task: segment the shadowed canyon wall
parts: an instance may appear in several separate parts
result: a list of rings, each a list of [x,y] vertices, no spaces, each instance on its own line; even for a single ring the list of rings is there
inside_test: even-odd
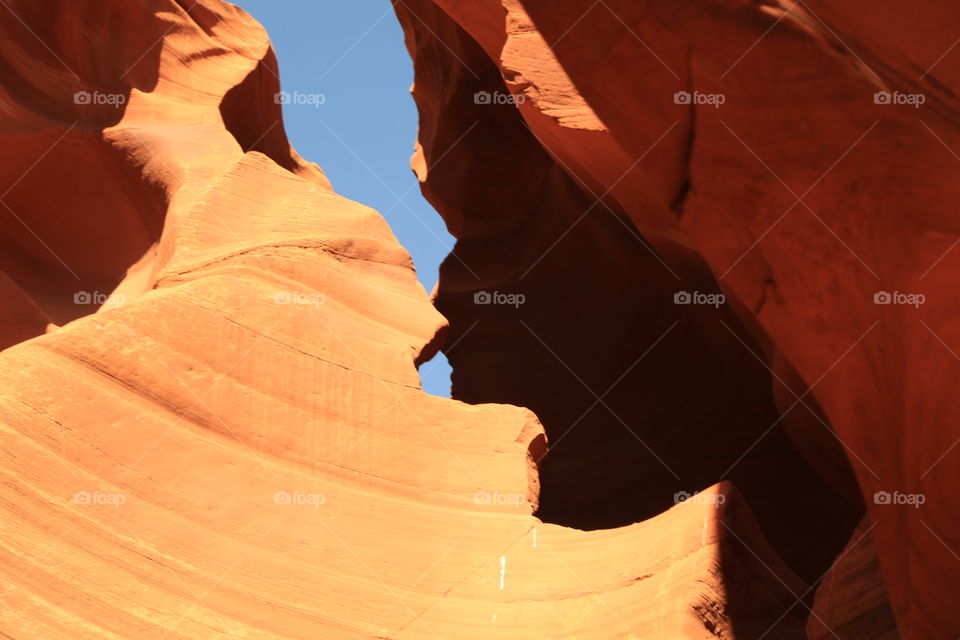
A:
[[[957,379],[955,295],[957,229],[952,210],[958,175],[955,33],[959,15],[953,5],[935,2],[905,23],[894,8],[863,3],[578,2],[405,0],[396,3],[418,73],[414,93],[421,112],[420,148],[412,163],[422,187],[460,241],[443,268],[435,300],[452,325],[448,347],[457,399],[516,403],[538,412],[551,444],[541,466],[541,517],[580,526],[606,526],[661,507],[663,489],[731,478],[747,496],[770,540],[795,571],[815,582],[830,571],[839,537],[850,537],[844,557],[869,538],[905,637],[952,637],[960,624],[948,602],[957,591],[956,461],[951,459],[958,437],[949,390]],[[722,307],[677,304],[672,295],[725,293]],[[523,295],[520,306],[487,304],[490,292]],[[860,503],[868,508],[868,525],[853,532]]]
[[[417,281],[411,259],[377,212],[337,195],[319,168],[299,157],[284,134],[276,57],[262,28],[244,12],[221,0],[7,0],[0,9],[0,102],[4,151],[0,170],[0,636],[13,639],[613,638],[926,640],[960,635],[957,613],[956,414],[955,228],[957,67],[949,55],[956,8],[932,1],[897,30],[898,12],[861,3],[573,2],[396,0],[413,63],[421,125],[413,167],[423,190],[458,240],[432,300]],[[453,400],[423,393],[416,369],[442,349],[454,364]]]

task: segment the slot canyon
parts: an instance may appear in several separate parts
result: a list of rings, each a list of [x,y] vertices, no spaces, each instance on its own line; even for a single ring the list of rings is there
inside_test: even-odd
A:
[[[265,29],[244,10],[223,0],[0,0],[0,457],[0,639],[385,639],[954,640],[960,636],[960,408],[951,391],[960,379],[960,5],[941,0],[905,4],[844,0],[393,0],[384,7],[403,31],[419,125],[410,166],[417,186],[455,242],[430,293],[382,212],[338,194],[324,169],[293,150],[284,126],[284,72]],[[425,393],[419,371],[443,355],[452,367],[450,398]]]

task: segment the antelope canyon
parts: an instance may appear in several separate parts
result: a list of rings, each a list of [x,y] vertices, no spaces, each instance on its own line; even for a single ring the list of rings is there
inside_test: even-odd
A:
[[[383,214],[337,193],[323,169],[293,150],[283,122],[291,91],[266,30],[243,9],[221,0],[0,0],[0,457],[0,637],[11,640],[316,639],[952,640],[960,637],[960,405],[953,397],[960,375],[960,7],[945,0],[885,4],[858,0],[391,0],[381,9],[402,28],[420,130],[410,133],[412,179],[456,242],[429,293]],[[425,393],[419,370],[443,355],[453,368],[450,398]],[[302,21],[293,2],[283,19]]]

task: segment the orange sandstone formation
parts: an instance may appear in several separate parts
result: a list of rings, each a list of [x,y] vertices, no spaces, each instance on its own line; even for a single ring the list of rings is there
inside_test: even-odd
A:
[[[870,592],[864,611],[882,605],[884,584],[903,638],[953,638],[960,634],[960,582],[956,405],[951,396],[960,379],[957,309],[958,229],[952,205],[959,182],[956,26],[960,13],[955,3],[925,2],[912,10],[856,0],[787,2],[483,0],[397,0],[396,5],[418,73],[414,93],[421,112],[420,150],[412,163],[426,193],[460,241],[443,268],[436,303],[451,323],[454,396],[474,402],[513,402],[537,411],[552,447],[543,462],[540,516],[557,522],[606,527],[597,511],[611,511],[625,522],[662,509],[662,493],[645,489],[733,480],[757,514],[759,524],[788,565],[815,584],[826,574],[830,595],[817,599],[827,621],[843,622],[844,638],[871,638],[888,628],[844,617],[830,607]],[[529,302],[514,311],[471,304],[475,291],[520,292]],[[727,300],[719,307],[676,304],[673,295],[722,292]],[[863,504],[869,536],[853,531]],[[855,546],[865,539],[875,542],[876,560]],[[863,570],[836,561],[852,553]],[[810,620],[815,638],[827,625]]]
[[[721,483],[650,519],[610,530],[582,531],[535,518],[545,446],[543,428],[530,410],[501,404],[470,404],[424,395],[415,369],[439,349],[444,321],[416,280],[411,261],[377,213],[335,194],[319,169],[302,161],[286,142],[274,95],[279,89],[274,55],[261,28],[241,10],[220,1],[112,0],[34,3],[10,0],[0,13],[4,153],[0,174],[4,206],[0,259],[4,299],[0,377],[0,510],[0,636],[13,639],[382,638],[740,637],[804,637],[804,608],[795,602],[808,587],[767,542],[746,501],[731,483]]]
[[[955,68],[934,59],[953,9],[936,3],[910,27],[934,34],[924,42],[890,29],[894,13],[843,6],[667,3],[397,0],[414,63],[421,128],[415,168],[429,197],[460,242],[441,273],[435,309],[416,279],[410,258],[376,212],[336,195],[320,169],[293,152],[282,129],[276,58],[261,27],[242,11],[221,0],[8,0],[0,10],[0,98],[4,152],[0,165],[0,469],[0,636],[13,639],[270,638],[823,638],[879,639],[904,638],[956,637],[956,528],[949,389],[957,374],[953,343],[949,201]],[[422,392],[416,369],[443,347],[455,366],[453,401]],[[917,113],[869,100],[875,87],[930,93]],[[873,289],[908,292],[915,276],[928,304],[873,306]],[[911,84],[915,65],[935,69]],[[782,228],[764,231],[786,209]]]

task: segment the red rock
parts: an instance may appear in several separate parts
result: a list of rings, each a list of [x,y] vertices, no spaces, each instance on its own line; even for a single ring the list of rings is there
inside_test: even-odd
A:
[[[857,529],[849,544],[817,590],[816,602],[808,622],[807,637],[811,640],[823,640],[836,636],[854,638],[874,638],[878,640],[899,640],[899,635],[882,578],[873,540],[871,523],[864,521]]]
[[[441,272],[436,306],[451,320],[448,355],[454,369],[453,396],[469,402],[504,402],[532,408],[545,426],[551,450],[541,466],[541,518],[586,529],[623,525],[649,517],[672,505],[675,493],[701,489],[729,476],[745,494],[768,538],[795,571],[811,581],[820,577],[846,542],[860,515],[859,498],[842,451],[836,451],[838,491],[801,456],[779,423],[770,375],[760,360],[761,342],[752,340],[729,306],[675,305],[677,292],[718,292],[704,263],[689,249],[673,248],[670,267],[637,235],[617,201],[597,205],[584,178],[578,187],[563,159],[554,159],[521,118],[529,102],[514,106],[473,100],[475,95],[510,95],[484,50],[444,14],[422,1],[400,11],[418,76],[414,94],[420,106],[423,160],[414,159],[426,192],[460,240]],[[522,305],[476,304],[476,292],[524,295]],[[831,523],[812,532],[804,528],[812,520]],[[789,364],[777,376],[791,380]],[[828,439],[824,452],[839,447]],[[520,40],[534,35],[520,29]]]
[[[42,334],[48,329],[49,321],[29,296],[22,291],[9,277],[0,272],[0,295],[4,300],[4,306],[0,314],[0,349],[10,346]]]
[[[11,2],[0,18],[5,150],[0,185],[17,217],[2,222],[2,284],[10,302],[0,320],[15,322],[0,355],[0,510],[1,635],[11,638],[295,638],[642,637],[652,630],[671,637],[714,638],[771,629],[781,638],[802,638],[803,616],[782,614],[807,586],[771,550],[746,503],[730,484],[720,484],[647,521],[606,531],[581,531],[537,520],[544,429],[529,409],[493,404],[471,405],[422,393],[416,369],[440,347],[445,323],[416,280],[411,261],[378,213],[334,194],[322,174],[288,147],[276,105],[275,61],[265,34],[246,14],[223,2]],[[94,92],[123,99],[99,106]],[[77,91],[88,91],[91,105],[73,102]]]
[[[951,604],[960,592],[960,525],[957,520],[956,410],[947,390],[957,386],[960,327],[955,320],[958,230],[951,214],[958,180],[957,81],[954,4],[931,2],[915,13],[854,0],[837,3],[677,3],[612,1],[594,4],[535,0],[465,3],[409,0],[397,4],[418,73],[414,94],[421,108],[421,156],[413,160],[424,190],[461,240],[441,279],[437,302],[452,324],[455,395],[464,399],[514,402],[537,410],[552,441],[553,424],[569,424],[675,320],[698,336],[659,345],[672,351],[669,365],[679,364],[694,344],[702,362],[726,353],[708,325],[722,319],[771,369],[779,422],[757,446],[774,447],[785,494],[792,479],[802,495],[828,495],[803,485],[816,476],[849,498],[860,494],[870,513],[879,562],[901,632],[905,638],[957,637],[960,615]],[[742,448],[739,442],[716,447],[710,433],[758,434],[730,405],[711,426],[687,419],[669,366],[657,366],[661,378],[646,372],[632,397],[606,401],[632,426],[668,440],[650,445],[668,459],[678,446],[648,419],[662,409],[698,436],[690,440],[723,458]],[[645,242],[676,276],[673,284],[726,293],[739,323],[672,307],[666,295],[671,276],[645,249]],[[621,507],[617,486],[656,466],[622,464],[630,448],[620,443],[582,466]],[[472,291],[521,286],[534,308],[511,319],[469,306]],[[720,357],[727,367],[689,382],[690,397],[700,401],[747,375],[743,363]],[[836,512],[832,518],[808,518],[790,528],[799,538],[852,533],[852,521]],[[522,318],[594,392],[586,392],[556,360],[517,348],[528,339],[515,319]],[[584,444],[554,458],[576,460],[605,439],[603,416],[580,430]],[[818,473],[800,475],[784,466],[778,433],[807,457]],[[763,475],[735,480],[768,528],[777,514],[752,498]],[[925,305],[874,304],[879,292],[926,296]],[[518,107],[471,104],[477,90],[507,95]],[[877,495],[921,496],[920,506],[876,503]],[[628,300],[645,310],[640,320],[625,321]],[[742,384],[746,408],[763,381]],[[773,543],[798,570],[786,539]],[[542,505],[551,505],[549,474],[545,473]],[[903,104],[883,103],[888,94],[901,96]],[[547,362],[555,371],[535,378]],[[807,569],[827,570],[821,558]],[[706,459],[699,450],[687,464]]]
[[[0,61],[3,155],[0,164],[0,454],[1,636],[13,638],[528,638],[532,637],[815,638],[841,631],[855,639],[895,633],[886,598],[903,638],[956,638],[958,578],[952,385],[957,379],[953,197],[957,68],[949,56],[956,7],[931,1],[906,22],[895,10],[848,0],[828,7],[818,0],[790,9],[747,3],[672,4],[610,0],[586,8],[569,2],[409,0],[395,4],[416,66],[421,128],[414,165],[425,192],[460,241],[442,273],[434,308],[416,279],[410,258],[378,213],[335,194],[320,169],[296,155],[283,132],[275,55],[261,26],[227,2],[160,0],[9,1],[0,11]],[[454,401],[423,394],[416,369],[443,347],[454,365]],[[876,89],[925,93],[923,108],[873,103]],[[877,290],[927,295],[921,308],[873,304]],[[676,104],[676,91],[723,92],[724,104]],[[719,307],[674,303],[676,293],[726,294]],[[873,528],[855,530],[865,505]]]

